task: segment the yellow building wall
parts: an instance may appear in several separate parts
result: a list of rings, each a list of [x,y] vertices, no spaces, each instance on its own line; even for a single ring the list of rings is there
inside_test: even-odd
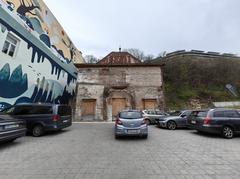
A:
[[[43,34],[47,34],[50,40],[52,46],[54,46],[57,50],[62,52],[64,55],[64,57],[70,60],[74,63],[82,63],[84,62],[81,51],[78,50],[72,42],[62,27],[54,16],[49,9],[42,0],[4,0],[9,6],[13,10],[11,11],[15,11],[22,16],[24,20],[24,16],[25,17],[30,20],[32,27],[33,25],[33,30],[40,34],[39,35]]]

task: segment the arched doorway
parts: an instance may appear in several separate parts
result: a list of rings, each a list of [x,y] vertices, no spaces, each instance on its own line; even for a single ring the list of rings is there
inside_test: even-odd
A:
[[[106,102],[107,116],[108,120],[115,120],[116,117],[119,112],[125,109],[133,109],[135,106],[134,102],[133,97],[129,91],[125,90],[109,90],[109,94],[106,98]]]

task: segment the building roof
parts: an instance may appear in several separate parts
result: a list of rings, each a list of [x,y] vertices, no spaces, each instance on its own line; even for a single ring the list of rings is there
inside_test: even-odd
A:
[[[138,64],[142,63],[142,62],[131,54],[127,52],[123,52],[119,51],[120,52],[112,52],[105,57],[96,64],[103,64],[114,65],[118,64],[116,65],[134,64]]]
[[[74,65],[78,68],[94,68],[109,67],[161,67],[166,65],[163,63],[157,64],[159,63],[139,63],[137,64],[76,64]]]

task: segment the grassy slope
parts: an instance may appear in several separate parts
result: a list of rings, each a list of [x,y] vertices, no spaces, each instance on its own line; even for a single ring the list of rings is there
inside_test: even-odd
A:
[[[225,88],[225,85],[229,83],[236,86],[240,90],[240,60],[236,59],[222,58],[201,58],[194,56],[188,56],[180,55],[173,58],[164,60],[166,65],[163,70],[163,73],[165,85],[165,89],[166,105],[168,109],[191,108],[195,106],[189,103],[194,100],[198,102],[202,107],[208,107],[212,106],[212,102],[217,101],[233,101],[240,100],[240,98],[233,98]]]

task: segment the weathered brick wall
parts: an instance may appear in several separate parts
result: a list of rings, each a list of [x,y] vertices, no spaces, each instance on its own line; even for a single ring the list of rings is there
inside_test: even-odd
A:
[[[109,120],[113,117],[111,112],[112,108],[111,103],[109,103],[109,98],[122,98],[127,98],[128,104],[131,103],[131,107],[137,109],[143,109],[143,99],[156,99],[158,104],[158,108],[163,109],[164,107],[164,100],[162,76],[161,68],[158,66],[147,66],[129,67],[123,66],[125,67],[94,67],[80,68],[78,76],[78,89],[76,109],[76,113],[75,117],[77,121],[81,119],[81,110],[80,108],[82,99],[97,99],[96,114],[95,119],[105,120]]]
[[[104,87],[103,85],[87,84],[78,84],[77,90],[76,103],[75,115],[74,119],[75,121],[79,121],[82,119],[81,110],[81,104],[82,100],[87,99],[96,99],[96,109],[94,118],[91,120],[103,120],[103,113],[102,115],[103,107],[103,97]]]
[[[120,83],[126,83],[130,85],[131,86],[162,86],[162,78],[161,71],[160,67],[111,67],[107,68],[103,67],[96,68],[83,68],[79,69],[78,82],[79,83],[85,83],[102,84],[106,86],[112,86],[117,85]]]

